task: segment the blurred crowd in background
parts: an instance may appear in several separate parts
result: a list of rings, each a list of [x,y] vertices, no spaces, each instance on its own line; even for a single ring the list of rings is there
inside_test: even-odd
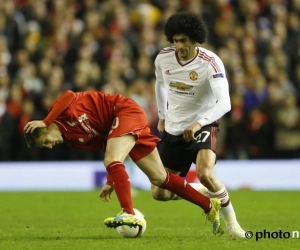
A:
[[[157,115],[154,88],[155,83],[154,60],[161,48],[171,45],[166,41],[163,31],[164,23],[171,14],[183,10],[190,10],[202,15],[209,31],[208,41],[202,46],[213,51],[222,59],[226,69],[230,88],[232,110],[221,119],[218,148],[218,159],[257,159],[300,158],[300,0],[3,0],[0,4],[0,161],[71,160],[97,160],[103,157],[103,153],[82,151],[70,147],[65,144],[58,145],[52,149],[28,149],[23,138],[23,127],[29,120],[45,118],[48,109],[55,99],[64,91],[69,89],[74,91],[99,90],[109,93],[119,93],[134,99],[146,110],[152,132],[157,135]]]

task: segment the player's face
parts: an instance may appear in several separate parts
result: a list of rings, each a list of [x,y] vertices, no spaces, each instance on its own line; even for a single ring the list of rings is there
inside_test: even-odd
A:
[[[38,147],[45,147],[50,149],[54,146],[58,144],[64,143],[63,142],[63,138],[60,132],[56,130],[47,130],[47,132],[46,132],[41,135],[40,135],[38,139],[36,139],[36,143]]]
[[[193,58],[196,54],[196,43],[192,42],[187,35],[179,34],[173,36],[173,44],[175,45],[177,52],[177,54],[180,60],[188,60]]]

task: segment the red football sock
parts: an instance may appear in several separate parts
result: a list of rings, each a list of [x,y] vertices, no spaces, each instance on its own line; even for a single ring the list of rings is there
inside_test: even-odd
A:
[[[110,182],[111,182],[113,183],[113,187],[115,191],[119,201],[120,205],[123,210],[124,211],[129,214],[135,214],[133,209],[131,193],[131,186],[129,177],[127,173],[123,164],[119,161],[114,161],[107,166],[106,169],[108,173]]]
[[[182,198],[191,202],[199,206],[207,213],[210,211],[210,199],[207,197],[203,195],[190,186],[183,178],[167,171],[167,176],[165,181],[160,187],[168,190],[176,194]]]

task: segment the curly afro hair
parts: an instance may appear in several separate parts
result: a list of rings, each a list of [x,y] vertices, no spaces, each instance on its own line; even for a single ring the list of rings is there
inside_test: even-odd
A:
[[[176,35],[183,34],[189,37],[191,41],[200,43],[201,44],[205,42],[207,37],[207,30],[205,25],[203,21],[199,16],[192,12],[188,11],[182,11],[174,14],[169,17],[165,25],[164,29],[164,33],[166,36],[167,40],[171,43],[173,43],[173,36]]]

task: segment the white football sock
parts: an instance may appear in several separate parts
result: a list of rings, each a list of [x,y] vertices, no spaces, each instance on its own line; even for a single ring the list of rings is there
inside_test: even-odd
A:
[[[225,223],[227,228],[229,229],[233,226],[239,226],[239,225],[237,221],[235,212],[230,200],[229,197],[228,193],[225,187],[222,188],[222,189],[216,192],[214,192],[208,191],[208,196],[211,198],[218,198],[221,200],[222,206],[220,213]]]

